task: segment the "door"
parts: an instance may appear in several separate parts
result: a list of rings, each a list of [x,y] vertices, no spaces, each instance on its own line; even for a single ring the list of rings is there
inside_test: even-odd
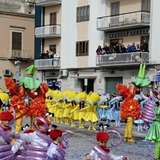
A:
[[[121,77],[107,77],[106,80],[106,93],[109,93],[110,95],[114,93],[118,93],[117,89],[116,88],[116,84],[118,83],[122,83],[123,82],[123,78]]]
[[[110,46],[114,47],[115,46],[119,43],[119,39],[111,39],[110,42]]]
[[[87,86],[83,85],[85,84],[85,79],[82,79],[81,81],[81,85],[82,91],[86,91],[87,95],[91,90],[93,93],[94,89],[94,79],[88,79]]]
[[[55,12],[51,13],[50,14],[50,25],[53,25],[53,30],[52,32],[52,28],[50,32],[53,33],[51,32],[56,33],[56,29],[57,19],[57,13]]]

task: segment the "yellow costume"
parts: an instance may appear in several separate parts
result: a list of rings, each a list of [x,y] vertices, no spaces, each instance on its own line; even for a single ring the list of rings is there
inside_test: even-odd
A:
[[[56,107],[55,118],[57,123],[59,123],[63,124],[62,120],[63,116],[63,110],[62,106],[64,105],[64,97],[62,92],[58,92],[55,96],[55,98],[57,102],[56,103]]]
[[[76,95],[77,94],[73,91],[69,91],[65,92],[65,95],[64,95],[67,101],[62,108],[64,108],[63,116],[65,119],[65,124],[68,125],[70,124],[68,122],[71,117],[71,115],[69,114],[71,110],[71,108],[72,110],[74,106],[73,102],[74,104],[74,99]],[[75,127],[73,126],[75,126],[74,121],[75,120],[71,119],[71,126]]]
[[[85,107],[86,98],[87,94],[84,92],[79,92],[76,97],[76,99],[78,103],[78,104],[73,110],[72,109],[70,113],[73,113],[74,114],[73,119],[76,120],[78,119],[79,121],[79,128],[84,128],[84,117],[86,113],[86,111],[83,111],[81,109]],[[82,111],[80,112],[79,113],[80,110]]]
[[[89,106],[80,110],[81,111],[85,111],[87,112],[85,116],[84,115],[84,120],[87,121],[89,121],[89,126],[88,130],[93,129],[91,130],[96,130],[95,126],[94,128],[94,124],[97,120],[98,122],[98,114],[96,110],[97,106],[99,108],[107,108],[107,106],[101,106],[97,105],[97,103],[100,99],[100,96],[96,93],[93,92],[91,93],[88,95],[87,95],[86,99],[88,103],[87,106]]]

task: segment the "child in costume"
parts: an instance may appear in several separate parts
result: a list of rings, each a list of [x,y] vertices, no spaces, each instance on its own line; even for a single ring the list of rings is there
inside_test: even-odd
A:
[[[155,115],[152,125],[151,125],[149,130],[145,138],[146,140],[150,140],[150,141],[154,140],[155,144],[155,160],[159,160],[160,158],[160,104],[158,107],[154,107],[153,110]]]
[[[144,96],[144,95],[141,90],[141,92],[140,92],[142,97],[146,100],[146,104],[145,102],[144,107],[142,114],[142,119],[144,122],[144,124],[145,132],[148,133],[148,131],[153,121],[155,115],[153,111],[153,108],[157,106],[156,103],[158,100],[158,99],[154,97],[151,87],[151,85],[149,85],[149,97]]]
[[[76,94],[77,93],[73,91],[69,91],[65,93],[66,99],[67,99],[67,103],[64,104],[62,108],[64,109],[63,113],[63,117],[65,121],[65,124],[68,125],[69,125],[69,118],[71,121],[71,126],[74,127],[75,127],[75,121],[72,119],[70,114],[69,114],[72,108],[73,109],[75,106],[74,101]]]
[[[1,112],[0,115],[1,124],[0,125],[0,158],[1,160],[6,159],[14,159],[14,147],[12,147],[11,143],[12,139],[7,136],[9,134],[13,132],[14,132],[14,128],[10,126],[13,122],[14,118],[12,114],[10,112],[6,111],[5,112]]]
[[[15,134],[13,133],[8,136],[16,139],[20,139],[31,143],[27,145],[26,154],[27,154],[26,159],[28,158],[33,159],[36,157],[40,159],[41,160],[43,160],[47,158],[47,153],[46,155],[49,146],[51,143],[52,142],[49,136],[48,135],[48,128],[50,124],[51,126],[51,122],[46,119],[45,119],[38,117],[33,120],[33,124],[35,128],[37,131],[34,132],[29,134],[19,133],[21,134]],[[37,126],[34,124],[36,120],[37,124]]]
[[[85,111],[79,111],[85,107],[86,98],[87,94],[84,92],[79,92],[76,97],[77,101],[78,101],[78,105],[72,110],[71,109],[70,113],[74,113],[75,117],[77,116],[77,118],[74,118],[79,120],[79,128],[83,128],[82,129],[84,128],[84,117],[86,113]]]
[[[66,131],[66,132],[61,130],[55,129],[53,130],[51,130],[50,133],[50,137],[52,140],[52,142],[48,149],[47,154],[47,156],[48,160],[65,160],[65,153],[64,149],[68,148],[69,147],[68,140],[64,138],[64,134],[65,135],[69,133],[72,134],[74,133],[70,131]],[[62,143],[62,140],[64,140],[66,144],[65,147]]]
[[[94,126],[95,122],[98,121],[98,114],[96,110],[96,108],[107,108],[107,106],[100,106],[96,103],[100,100],[100,97],[97,93],[93,92],[92,92],[88,95],[87,95],[86,99],[87,103],[87,107],[84,108],[80,110],[80,112],[82,111],[86,111],[86,113],[84,117],[84,118],[85,121],[89,121],[89,125],[88,130],[93,129],[91,130],[96,130],[96,128]]]
[[[94,147],[92,151],[88,154],[86,156],[86,160],[129,160],[129,157],[123,156],[117,156],[111,153],[110,151],[111,150],[106,147],[108,146],[106,146],[109,139],[109,136],[107,132],[98,132],[96,137],[97,139],[98,145]],[[121,140],[120,141],[118,145],[115,146],[118,146],[120,144]]]

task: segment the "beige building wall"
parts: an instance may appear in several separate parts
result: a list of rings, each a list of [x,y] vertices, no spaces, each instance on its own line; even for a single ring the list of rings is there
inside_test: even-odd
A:
[[[77,41],[84,41],[88,40],[88,27],[89,23],[88,25],[89,22],[87,21],[85,22],[83,22],[77,23]],[[77,57],[77,67],[79,68],[83,68],[88,67],[88,56],[79,56],[81,57]],[[83,6],[85,6],[89,4],[88,0],[78,0],[78,7]]]
[[[116,2],[120,2],[120,13],[119,14],[130,12],[140,11],[141,9],[141,0],[133,0],[135,1],[129,0],[118,0],[120,1],[116,0],[110,0],[110,3]],[[108,9],[108,14],[111,15],[110,5]]]
[[[44,14],[45,18],[44,16],[45,24],[45,25],[49,25],[50,23],[50,13],[57,12],[57,17],[56,21],[57,19],[57,24],[61,24],[61,5],[54,5],[56,6],[45,7],[45,16]]]
[[[14,77],[16,72],[16,67],[14,63],[14,61],[2,60],[0,60],[0,88],[4,91],[6,91],[5,81],[4,80],[5,76],[3,76],[3,70],[7,69],[11,70],[12,76],[10,78]],[[23,61],[20,65],[21,69],[21,74],[25,75],[26,73],[25,74],[25,69],[29,66],[33,64],[32,62],[23,63]],[[36,73],[35,74],[36,76]]]
[[[26,50],[30,52],[31,61],[30,62],[23,59],[20,59],[21,73],[25,74],[24,70],[30,65],[34,63],[33,61],[34,57],[34,16],[32,15],[16,13],[0,12],[0,29],[1,27],[0,34],[1,49],[0,56],[0,88],[1,88],[5,91],[6,91],[6,87],[5,87],[3,71],[7,69],[11,70],[12,74],[10,78],[14,78],[16,70],[15,64],[14,64],[17,59],[15,59],[9,60],[9,50],[13,49],[12,48],[12,32],[21,32],[22,34],[22,50]]]
[[[2,47],[1,48],[0,57],[7,57],[8,59],[9,53],[8,55],[8,50],[11,50],[12,47],[11,42],[11,30],[17,30],[22,32],[23,33],[22,46],[22,50],[29,50],[31,54],[31,57],[33,60],[34,56],[34,17],[32,16],[29,18],[22,16],[2,14],[0,12],[0,27],[1,29],[0,34],[0,38],[1,46],[4,46]]]
[[[52,38],[50,39],[45,39],[44,47],[44,51],[49,50],[49,45],[56,45],[56,51],[59,56],[61,55],[61,38]]]

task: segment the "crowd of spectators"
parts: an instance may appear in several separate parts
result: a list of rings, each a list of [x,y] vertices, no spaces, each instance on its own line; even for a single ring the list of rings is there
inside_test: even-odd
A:
[[[109,46],[105,45],[103,48],[99,45],[96,51],[97,55],[111,54],[114,53],[121,53],[136,52],[149,52],[148,48],[148,44],[146,40],[145,39],[141,45],[137,44],[136,46],[134,42],[133,41],[132,45],[128,45],[126,48],[123,44],[119,43],[117,45],[113,46]]]
[[[54,58],[54,55],[52,51],[51,50],[47,50],[45,51],[47,52],[43,51],[40,53],[40,57],[41,59]]]

